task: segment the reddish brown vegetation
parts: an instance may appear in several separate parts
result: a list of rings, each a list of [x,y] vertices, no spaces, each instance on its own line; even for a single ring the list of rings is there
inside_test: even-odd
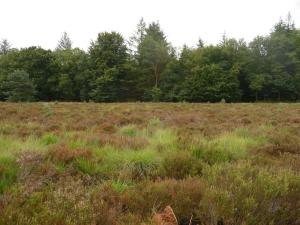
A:
[[[115,132],[117,126],[123,126],[129,124],[135,124],[141,127],[146,126],[149,120],[154,117],[159,118],[166,126],[170,127],[179,128],[184,133],[212,135],[235,129],[236,127],[251,126],[255,127],[262,124],[273,124],[274,126],[295,128],[299,128],[299,117],[300,111],[298,105],[279,104],[221,104],[217,105],[203,104],[147,104],[143,103],[125,104],[110,104],[60,103],[56,104],[48,103],[36,103],[32,104],[20,103],[18,105],[9,103],[2,103],[0,106],[0,122],[4,122],[8,124],[19,124],[21,125],[5,131],[10,134],[24,135],[41,134],[47,132],[61,132],[65,130],[80,131],[88,130],[92,128],[97,132],[109,134]],[[29,123],[38,125],[31,128],[27,125]]]
[[[154,223],[157,225],[178,225],[178,223],[175,215],[172,208],[169,206],[167,206],[162,213],[156,213],[153,218]]]
[[[125,148],[134,149],[140,149],[144,147],[148,144],[148,142],[145,138],[139,137],[131,137],[118,135],[114,135],[102,134],[99,137],[99,141],[100,145],[110,145],[117,148],[121,149]]]
[[[69,148],[64,145],[59,145],[50,149],[48,153],[50,158],[50,159],[58,161],[65,163],[68,163],[78,158],[91,159],[92,157],[92,151],[88,149],[75,149],[73,150]]]

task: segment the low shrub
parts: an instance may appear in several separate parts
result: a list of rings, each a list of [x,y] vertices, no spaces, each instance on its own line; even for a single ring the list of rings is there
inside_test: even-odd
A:
[[[266,153],[270,155],[277,156],[281,155],[285,153],[298,154],[300,154],[300,143],[299,139],[298,134],[294,134],[287,129],[283,129],[279,130],[275,130],[269,134],[269,143],[257,149],[256,153]]]
[[[120,172],[120,173],[119,177],[122,179],[135,181],[139,181],[148,178],[153,178],[157,177],[157,173],[158,165],[155,163],[148,162],[142,161],[131,161],[133,162],[126,163]]]
[[[74,225],[79,224],[86,225],[95,224],[94,221],[93,210],[90,203],[90,190],[80,181],[67,179],[56,184],[50,184],[39,191],[29,194],[25,191],[26,187],[19,186],[10,191],[9,199],[6,203],[6,206],[0,214],[0,224],[3,225],[27,224],[34,225]]]
[[[201,175],[202,165],[201,161],[191,156],[189,152],[180,151],[178,152],[171,153],[167,155],[166,155],[161,164],[160,169],[160,175],[163,177],[178,179],[182,179],[187,177],[190,176],[197,175]]]
[[[177,217],[181,224],[188,222],[192,214],[197,210],[199,202],[201,201],[203,193],[203,186],[201,180],[198,178],[187,178],[189,179],[180,180],[170,179],[159,181],[145,181],[131,189],[128,192],[125,200],[123,200],[126,207],[129,212],[141,215],[144,220],[152,216],[154,212],[163,210],[166,206],[170,205],[173,209]]]
[[[117,135],[113,135],[101,134],[98,140],[99,140],[100,147],[101,146],[109,145],[120,149],[141,149],[145,147],[148,143],[147,139],[146,139],[143,137],[125,136]]]
[[[68,163],[76,159],[81,158],[87,159],[91,159],[92,155],[92,151],[88,149],[80,149],[72,150],[63,145],[59,145],[52,148],[50,149],[48,153],[49,158],[52,160],[65,163]]]
[[[222,224],[298,224],[299,220],[300,212],[294,209],[299,208],[300,190],[300,177],[291,171],[278,169],[274,168],[264,169],[254,166],[246,162],[233,165],[217,165],[204,169],[203,178],[205,181],[205,190],[197,215],[206,224],[216,224],[222,222]]]

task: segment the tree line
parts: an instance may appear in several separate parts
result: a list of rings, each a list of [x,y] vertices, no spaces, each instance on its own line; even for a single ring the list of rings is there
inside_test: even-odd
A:
[[[258,36],[249,43],[224,36],[218,45],[206,45],[200,38],[197,47],[183,46],[180,51],[175,49],[168,41],[158,22],[147,24],[141,19],[133,36],[127,41],[118,32],[103,32],[98,34],[96,40],[92,41],[87,52],[77,48],[73,48],[72,42],[65,32],[54,51],[48,50],[36,46],[18,49],[12,48],[7,40],[3,40],[0,44],[0,101],[85,101],[106,102],[155,101],[176,102],[180,101],[195,102],[217,102],[221,101],[232,102],[267,101],[298,101],[300,97],[300,32],[289,15],[286,20],[280,20],[273,28],[268,36]]]

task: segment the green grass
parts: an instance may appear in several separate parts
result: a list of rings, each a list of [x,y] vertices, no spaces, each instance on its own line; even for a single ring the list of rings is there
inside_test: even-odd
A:
[[[267,142],[266,138],[262,136],[255,137],[249,133],[248,129],[238,129],[234,132],[226,133],[219,136],[215,138],[209,140],[205,140],[205,139],[200,142],[199,146],[193,146],[194,150],[193,149],[193,154],[198,158],[203,160],[211,164],[223,162],[230,162],[236,160],[245,159],[249,154],[251,149],[263,144]]]
[[[119,134],[122,135],[132,137],[136,136],[139,131],[138,130],[135,125],[126,125],[128,126],[124,126],[119,129]]]
[[[41,142],[45,145],[49,145],[56,144],[58,141],[58,137],[55,135],[50,133],[48,134],[43,135],[42,139],[41,137]]]
[[[0,161],[0,194],[1,194],[5,191],[16,181],[18,172],[19,172],[19,168],[16,162],[14,157],[10,156],[12,157],[7,156],[5,157],[1,156]]]

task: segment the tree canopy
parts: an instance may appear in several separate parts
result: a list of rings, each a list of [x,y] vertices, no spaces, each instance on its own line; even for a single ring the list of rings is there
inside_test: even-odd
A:
[[[163,30],[158,22],[147,23],[141,18],[132,37],[128,41],[118,32],[101,32],[91,44],[87,52],[73,46],[72,41],[66,32],[62,35],[55,50],[48,50],[35,46],[20,49],[12,48],[10,43],[5,39],[0,42],[0,100],[31,101],[85,101],[108,102],[141,101],[163,101],[218,102],[223,100],[227,102],[272,101],[299,101],[300,95],[300,31],[292,21],[290,14],[286,20],[280,20],[274,26],[269,35],[256,37],[249,43],[224,36],[218,45],[207,45],[200,37],[194,48],[185,46],[176,49],[168,40]]]

